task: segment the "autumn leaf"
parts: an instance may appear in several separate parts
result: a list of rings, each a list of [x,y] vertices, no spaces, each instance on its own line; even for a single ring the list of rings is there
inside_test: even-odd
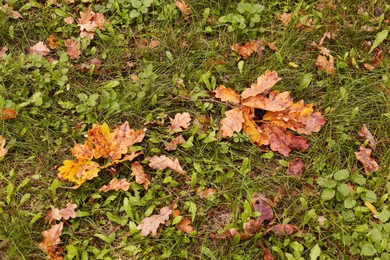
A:
[[[298,179],[300,179],[302,175],[306,168],[306,164],[300,159],[299,158],[295,158],[293,161],[288,163],[288,165],[287,174],[288,174]]]
[[[64,258],[61,256],[62,252],[62,248],[57,245],[61,242],[60,237],[63,227],[63,222],[59,222],[61,223],[54,225],[48,230],[42,232],[42,237],[43,235],[44,239],[39,245],[40,248],[44,251],[54,260],[61,260]]]
[[[121,190],[126,191],[129,189],[130,185],[130,184],[125,178],[121,180],[118,180],[117,178],[113,178],[108,185],[106,185],[102,186],[99,190],[101,192],[107,192],[111,190],[117,190],[115,191]]]
[[[93,72],[96,73],[98,72],[102,64],[102,61],[97,58],[92,58],[89,62],[80,64],[80,70],[85,73],[88,73],[90,70],[93,65]]]
[[[330,55],[329,58],[323,55],[318,55],[316,60],[315,64],[319,69],[324,71],[328,74],[330,75],[334,75],[336,73],[336,69],[334,66],[334,60],[333,56]]]
[[[216,193],[216,190],[213,188],[207,188],[209,189],[205,189],[201,191],[198,193],[199,197],[203,199],[207,199],[208,198]]]
[[[17,114],[16,110],[8,108],[1,108],[0,106],[0,120],[8,120],[16,118],[16,114]]]
[[[242,98],[244,99],[261,94],[268,94],[273,86],[282,79],[278,77],[278,76],[277,72],[267,70],[264,74],[257,78],[256,82],[252,84],[250,88],[245,89],[241,95]]]
[[[64,17],[64,22],[67,24],[72,24],[74,22],[74,18],[70,16],[65,18]]]
[[[373,136],[366,126],[365,123],[359,132],[358,131],[359,136],[360,136],[365,139],[368,139],[369,141],[368,145],[373,149],[375,149],[376,143],[376,142]]]
[[[372,158],[371,159],[371,154],[372,150],[368,148],[365,148],[362,144],[359,149],[359,151],[354,153],[357,160],[358,160],[363,164],[365,171],[367,175],[371,175],[372,173],[377,171],[379,170],[379,166],[376,161]]]
[[[258,40],[252,40],[254,41],[247,42],[242,46],[239,44],[234,44],[231,46],[231,50],[236,52],[240,55],[245,59],[249,58],[255,51],[257,51],[260,46],[260,44]]]
[[[293,15],[292,13],[283,13],[279,15],[278,18],[283,24],[285,26],[287,26],[290,22]]]
[[[81,52],[80,51],[80,47],[78,42],[71,39],[67,39],[64,41],[66,48],[67,46],[67,52],[71,60],[72,59],[79,59],[80,57]]]
[[[77,185],[73,187],[75,189],[82,185],[83,183],[96,177],[97,177],[101,169],[100,165],[96,162],[92,161],[88,161],[80,159],[75,162],[70,160],[65,160],[63,166],[59,167],[59,171],[58,175],[59,179],[71,181],[76,183]]]
[[[55,49],[59,46],[58,39],[53,35],[49,35],[48,39],[47,39],[49,43],[49,45],[48,43],[50,49]]]
[[[2,6],[0,6],[0,10],[5,14],[14,19],[21,19],[24,17],[18,12],[13,10],[13,7],[8,5],[7,3],[6,5]]]
[[[189,177],[180,165],[179,160],[176,158],[168,158],[167,156],[163,155],[159,156],[155,155],[156,156],[150,157],[145,158],[150,162],[149,165],[152,169],[163,170],[167,168],[171,169],[171,170],[180,174],[186,177],[186,178],[190,178]]]
[[[269,199],[264,195],[260,193],[255,193],[257,194],[252,194],[251,198],[252,200],[252,207],[253,207],[255,211],[260,213],[260,215],[257,219],[261,224],[265,221],[271,221],[274,217],[273,211],[271,205],[273,204],[272,200]]]
[[[6,149],[5,147],[6,141],[3,137],[3,136],[0,135],[0,159],[6,156],[4,155],[7,155],[8,151],[7,147]]]
[[[89,8],[83,12],[80,12],[80,18],[78,21],[77,25],[80,29],[80,36],[81,38],[86,37],[92,39],[94,38],[94,33],[97,28],[101,30],[105,30],[104,22],[105,23],[107,22],[106,21],[103,14],[101,13],[97,13],[93,12],[91,8]]]
[[[177,149],[177,146],[184,143],[185,141],[184,137],[181,135],[171,140],[169,143],[165,144],[165,148],[164,149],[168,151],[172,151]]]
[[[229,88],[227,88],[223,85],[220,85],[215,91],[215,96],[225,102],[226,101],[234,105],[239,105],[241,100],[241,98],[239,94],[238,94],[233,90]]]
[[[0,60],[4,59],[3,58],[3,57],[8,50],[7,46],[3,46],[0,50]]]
[[[178,113],[176,114],[174,119],[170,118],[170,122],[171,124],[169,127],[169,131],[172,132],[180,132],[187,129],[189,126],[191,119],[191,117],[189,113],[185,112],[183,113]]]
[[[191,13],[191,11],[187,4],[186,4],[184,0],[175,0],[175,4],[177,8],[181,11],[183,15],[185,20],[188,20],[189,16]]]
[[[296,26],[296,28],[300,28],[305,30],[308,31],[312,31],[314,28],[313,24],[312,26],[313,19],[311,18],[310,18],[305,17],[301,18],[298,22]]]
[[[244,122],[243,113],[241,109],[239,108],[235,108],[233,109],[225,112],[226,117],[220,121],[220,126],[221,124],[220,130],[223,137],[232,137],[234,132],[240,132],[242,128],[242,123]]]
[[[145,38],[134,41],[136,45],[136,46],[141,49],[153,49],[159,46],[160,44],[161,43],[157,40],[151,39],[153,40],[149,40]]]
[[[178,224],[178,228],[184,233],[191,234],[194,230],[194,228],[189,224],[191,224],[191,220],[187,219],[188,218],[183,218]]]
[[[269,228],[265,231],[264,230],[263,235],[267,235],[271,231],[278,235],[291,235],[294,231],[298,231],[300,233],[301,231],[297,226],[289,224],[277,224]]]
[[[293,101],[290,97],[290,93],[288,92],[279,93],[278,91],[273,91],[269,93],[269,97],[266,97],[262,95],[252,96],[247,98],[242,101],[242,105],[269,111],[282,111],[292,106],[293,102]]]
[[[157,230],[161,224],[165,224],[168,219],[169,221],[169,217],[172,212],[171,208],[167,206],[160,209],[160,214],[158,215],[153,215],[149,217],[143,219],[137,227],[138,230],[141,230],[141,236],[147,236],[151,233],[154,237],[157,233]]]
[[[36,54],[42,57],[46,56],[50,53],[50,49],[42,42],[38,42],[38,43],[32,46],[31,46],[29,50],[30,54]]]
[[[76,214],[75,210],[77,207],[77,205],[70,202],[68,202],[65,209],[60,209],[53,207],[52,208],[49,212],[45,218],[45,220],[49,222],[51,225],[54,220],[59,220],[63,219],[67,220],[70,218],[76,218]]]
[[[131,176],[135,176],[136,182],[136,183],[141,184],[142,184],[145,190],[147,190],[150,183],[148,175],[145,173],[144,169],[140,163],[138,162],[133,162],[131,166],[132,172]]]

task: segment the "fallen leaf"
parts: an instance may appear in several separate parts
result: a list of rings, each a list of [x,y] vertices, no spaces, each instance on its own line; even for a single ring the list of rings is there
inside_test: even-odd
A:
[[[288,174],[296,178],[296,179],[300,179],[302,175],[306,168],[306,164],[300,159],[299,158],[295,158],[293,161],[288,163],[288,165],[287,174]]]
[[[131,166],[132,171],[131,176],[135,176],[136,182],[136,183],[141,184],[142,184],[145,190],[147,190],[150,183],[148,175],[145,173],[144,169],[140,163],[138,162],[133,162]]]
[[[58,39],[53,35],[49,35],[48,39],[49,43],[49,45],[48,43],[50,49],[55,49],[59,46]]]
[[[149,165],[152,169],[163,170],[167,168],[171,169],[173,171],[185,176],[187,178],[186,172],[184,171],[180,165],[179,160],[176,158],[168,158],[167,156],[163,155],[159,156],[155,155],[156,156],[150,157],[145,158],[150,162]]]
[[[191,220],[187,219],[188,218],[184,218],[177,224],[179,225],[177,225],[180,230],[184,233],[191,234],[194,230],[194,228],[189,224],[191,224]]]
[[[314,26],[312,24],[313,20],[312,18],[308,18],[305,17],[301,18],[296,26],[296,28],[306,29],[304,30],[308,31],[312,31],[314,28]]]
[[[22,19],[24,17],[18,12],[13,10],[13,7],[8,5],[7,3],[6,5],[2,6],[0,6],[0,11],[1,9],[3,13],[4,13],[10,17],[14,19],[20,19],[18,18]]]
[[[265,221],[271,221],[274,217],[273,211],[271,206],[273,203],[272,201],[262,194],[260,193],[255,193],[257,194],[252,194],[252,205],[255,211],[260,213],[260,215],[257,219],[261,224]]]
[[[61,256],[62,252],[62,248],[57,245],[61,242],[60,237],[63,227],[63,222],[59,222],[61,223],[54,225],[48,230],[42,232],[42,237],[43,235],[44,239],[39,245],[40,248],[44,251],[54,260],[61,260],[64,258]]]
[[[252,237],[260,230],[263,225],[261,221],[260,222],[258,218],[256,219],[251,219],[243,224],[243,227],[244,233],[240,234],[241,241],[242,240],[246,240]]]
[[[76,214],[75,210],[77,207],[77,205],[70,202],[68,202],[65,209],[60,209],[53,207],[52,208],[49,212],[45,218],[45,220],[52,224],[54,220],[60,220],[62,219],[67,220],[70,218],[76,218]]]
[[[59,167],[58,171],[58,175],[59,179],[71,181],[76,183],[77,185],[73,187],[75,189],[82,185],[83,183],[96,177],[97,177],[101,169],[100,165],[97,162],[80,159],[75,162],[70,160],[66,160],[63,162],[63,166]]]
[[[216,189],[212,188],[207,188],[209,189],[205,189],[199,192],[198,195],[201,197],[199,198],[206,199],[211,196],[215,194],[216,193]]]
[[[273,86],[282,79],[278,77],[278,75],[276,71],[271,71],[267,70],[264,74],[257,78],[256,82],[252,84],[251,83],[251,87],[246,89],[242,92],[241,97],[244,99],[261,94],[268,94]]]
[[[79,59],[80,57],[81,52],[80,51],[80,46],[78,42],[74,40],[70,39],[66,39],[64,42],[66,47],[67,47],[67,52],[71,60],[72,59]]]
[[[169,207],[164,207],[160,209],[160,214],[158,215],[153,215],[149,217],[143,219],[137,227],[138,230],[141,230],[141,236],[147,236],[151,233],[154,237],[157,233],[157,230],[161,224],[165,224],[173,210]]]
[[[225,112],[225,118],[220,121],[220,131],[223,137],[232,137],[234,132],[240,132],[242,128],[242,124],[244,123],[243,113],[241,109],[239,108],[235,108],[233,109]]]
[[[87,63],[82,63],[80,66],[80,70],[85,73],[88,73],[90,70],[93,65],[93,72],[96,73],[98,72],[102,64],[102,61],[97,58],[93,58]]]
[[[321,0],[317,2],[316,7],[317,9],[321,11],[325,9],[326,8],[332,10],[336,10],[337,8],[337,7],[333,2],[333,0]]]
[[[99,190],[101,192],[107,192],[111,190],[116,190],[116,191],[120,190],[127,191],[129,188],[131,183],[130,183],[124,178],[120,180],[116,179],[118,178],[113,178],[108,185],[106,185],[102,186]]]
[[[46,56],[50,53],[50,49],[42,42],[38,42],[38,43],[32,46],[31,46],[29,50],[30,54],[36,54],[42,57]]]
[[[233,90],[229,88],[227,88],[223,85],[220,85],[215,91],[215,96],[225,102],[227,101],[228,102],[234,105],[239,105],[241,100],[240,95],[238,94]]]
[[[135,42],[138,48],[143,49],[152,49],[158,47],[160,44],[161,43],[157,40],[149,40],[145,38],[144,39],[136,40],[136,42]]]
[[[6,141],[3,137],[3,136],[0,135],[0,159],[6,156],[4,155],[7,155],[8,151],[8,149],[6,148],[4,148],[6,143]]]
[[[365,148],[362,144],[359,149],[359,152],[355,152],[355,156],[357,160],[358,160],[363,164],[365,171],[367,175],[371,175],[372,173],[377,171],[379,170],[379,166],[376,161],[372,158],[371,159],[371,154],[372,150],[368,148]]]
[[[16,118],[16,114],[17,114],[16,110],[8,108],[1,108],[0,106],[0,120],[8,120]]]
[[[64,22],[67,24],[72,24],[74,22],[74,18],[70,16],[65,18],[64,17]]]
[[[323,55],[318,55],[316,60],[315,64],[320,70],[324,70],[327,74],[332,75],[333,75],[336,73],[336,69],[334,66],[334,60],[333,56],[330,55],[329,58]]]
[[[319,45],[322,45],[324,42],[326,38],[331,39],[332,37],[331,32],[325,32],[319,43]]]
[[[181,11],[183,15],[185,20],[188,20],[189,16],[191,13],[191,11],[187,4],[186,4],[184,0],[175,0],[175,4],[177,8]]]
[[[264,96],[262,95],[252,96],[243,100],[242,105],[269,111],[281,111],[285,110],[293,105],[293,101],[290,97],[290,93],[288,92],[279,93],[278,91],[273,91],[269,93],[269,97]]]
[[[366,126],[365,123],[359,132],[358,131],[359,136],[364,137],[362,138],[367,139],[369,140],[369,144],[368,144],[374,151],[376,144],[376,142],[373,136]]]
[[[375,69],[376,68],[372,65],[367,63],[366,62],[363,66],[368,70],[370,71]]]
[[[242,46],[239,44],[233,44],[231,47],[232,51],[235,51],[245,59],[249,58],[255,51],[257,51],[260,46],[260,44],[258,40],[253,40],[255,41],[246,42],[244,46]]]
[[[8,50],[7,46],[3,46],[0,50],[0,60],[4,59],[3,58],[3,57]]]
[[[165,148],[164,149],[168,151],[172,151],[177,149],[177,146],[184,143],[185,141],[184,137],[181,135],[171,140],[169,143],[165,144]]]
[[[278,18],[283,24],[285,26],[286,26],[290,23],[291,19],[293,16],[293,14],[291,13],[283,13],[279,15]]]
[[[273,232],[278,235],[290,235],[295,231],[301,232],[299,228],[297,226],[289,224],[277,224],[269,228],[265,231],[264,230],[263,235],[265,235],[272,231]]]
[[[170,118],[170,122],[171,124],[169,127],[169,131],[172,132],[180,132],[187,129],[189,126],[191,121],[191,117],[189,113],[185,112],[183,113],[178,113],[176,114],[174,119]]]
[[[89,8],[83,12],[80,12],[80,18],[78,21],[77,25],[80,29],[80,36],[81,38],[86,37],[92,39],[94,38],[94,33],[97,28],[101,30],[105,30],[104,22],[105,23],[107,22],[106,21],[103,14],[101,13],[97,13],[93,12],[91,8]]]

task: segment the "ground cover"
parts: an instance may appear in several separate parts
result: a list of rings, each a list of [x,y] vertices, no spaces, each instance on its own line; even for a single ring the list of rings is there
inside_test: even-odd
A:
[[[49,255],[53,259],[149,259],[176,258],[197,259],[390,259],[389,175],[390,171],[389,50],[388,38],[390,6],[383,1],[169,1],[165,0],[97,1],[30,1],[0,0],[0,158],[0,257],[6,259],[42,259]]]

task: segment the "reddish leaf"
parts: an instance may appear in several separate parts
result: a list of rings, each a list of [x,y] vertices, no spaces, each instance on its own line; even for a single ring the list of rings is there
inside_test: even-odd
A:
[[[3,58],[3,57],[8,50],[7,46],[3,46],[0,50],[0,60],[4,59]]]
[[[117,190],[115,191],[121,190],[126,191],[129,189],[130,185],[130,184],[125,178],[121,180],[119,180],[116,178],[115,178],[110,181],[109,185],[105,185],[100,188],[99,191],[102,192],[107,192],[111,190]]]
[[[158,215],[153,215],[142,220],[138,226],[137,227],[138,230],[141,230],[141,236],[147,236],[151,233],[154,237],[157,233],[157,230],[160,225],[165,223],[169,218],[170,214],[172,213],[172,209],[169,207],[164,207],[160,209],[160,214]]]
[[[259,223],[263,223],[265,220],[270,221],[274,218],[273,210],[272,209],[271,204],[273,204],[273,202],[261,193],[256,193],[258,194],[252,194],[252,205],[255,211],[260,213],[261,214],[258,218]]]
[[[66,48],[67,46],[67,52],[70,58],[73,59],[79,59],[80,57],[81,52],[80,51],[80,47],[78,42],[71,39],[67,39],[64,41]]]
[[[373,136],[366,126],[365,123],[359,132],[358,131],[359,136],[363,137],[364,139],[368,139],[369,141],[369,146],[373,149],[375,149],[376,143],[376,142]]]
[[[6,141],[3,137],[3,136],[0,135],[0,159],[4,157],[8,152],[8,149],[7,148],[3,148],[5,147]]]
[[[178,113],[176,114],[174,119],[170,118],[171,125],[169,127],[169,131],[172,132],[180,132],[187,129],[188,128],[190,124],[191,118],[190,114],[186,112],[182,113]]]
[[[234,105],[239,105],[241,99],[239,94],[238,94],[233,90],[229,88],[227,88],[223,85],[220,85],[215,91],[215,96],[223,101],[226,101]]]
[[[184,218],[177,224],[179,225],[177,225],[180,230],[184,233],[191,234],[194,230],[194,228],[189,224],[191,224],[191,220]]]
[[[279,15],[278,18],[283,24],[285,26],[287,26],[290,22],[293,15],[292,13],[283,13]]]
[[[64,258],[61,256],[62,250],[58,245],[61,242],[60,237],[63,227],[63,222],[59,222],[61,223],[54,225],[48,230],[42,232],[42,237],[43,235],[44,239],[39,245],[40,248],[44,251],[54,260],[61,260]]]
[[[240,44],[235,44],[231,46],[231,49],[236,52],[240,55],[245,59],[249,58],[255,51],[257,51],[260,46],[260,44],[259,40],[255,40],[253,41],[248,42],[243,46],[238,45]]]
[[[165,148],[164,149],[168,151],[172,151],[177,149],[177,146],[184,143],[185,141],[185,140],[182,135],[179,136],[173,139],[169,143],[165,144]]]
[[[39,42],[33,46],[30,47],[29,52],[32,54],[36,54],[42,57],[46,56],[50,53],[50,49],[42,42]]]
[[[181,11],[183,15],[185,20],[188,20],[189,16],[191,13],[191,11],[187,4],[186,4],[184,0],[175,0],[175,4],[177,8]]]
[[[93,72],[96,73],[98,72],[102,64],[102,60],[101,62],[98,58],[93,58],[87,63],[82,63],[80,66],[80,70],[85,73],[88,73],[93,65]]]
[[[290,93],[288,92],[279,93],[278,91],[273,91],[270,93],[268,98],[262,95],[252,96],[242,101],[242,105],[257,108],[264,110],[271,111],[281,111],[285,110],[290,107],[293,103],[292,99],[290,97]]]
[[[288,168],[287,173],[298,179],[300,179],[302,175],[306,168],[306,164],[300,159],[299,158],[295,158],[293,162],[289,162],[288,164]]]
[[[147,190],[150,183],[148,175],[145,173],[144,169],[140,163],[138,162],[133,162],[131,166],[132,172],[131,176],[135,176],[136,182],[136,183],[141,184],[142,184],[145,190]]]
[[[241,95],[242,98],[245,99],[249,97],[258,95],[259,94],[268,94],[273,86],[282,79],[278,77],[278,76],[277,72],[273,71],[272,72],[267,70],[264,74],[257,78],[257,81],[251,85],[251,88],[249,89],[244,90]]]
[[[242,123],[244,122],[243,113],[241,109],[239,108],[235,108],[233,109],[225,112],[226,117],[220,121],[220,131],[223,137],[229,137],[233,136],[233,133],[241,131],[242,127]]]
[[[97,28],[101,29],[99,30],[104,30],[105,28],[104,24],[106,21],[103,14],[101,13],[97,13],[93,12],[91,8],[89,8],[85,11],[80,13],[80,18],[78,21],[77,25],[80,29],[80,36],[81,38],[86,37],[92,39],[94,38],[94,33]]]
[[[8,120],[16,118],[16,114],[17,114],[16,110],[8,108],[1,108],[0,106],[0,120]]]
[[[355,152],[355,156],[357,160],[358,160],[363,164],[366,174],[370,175],[374,172],[378,171],[379,170],[379,166],[376,161],[372,158],[371,159],[371,154],[372,150],[368,148],[366,148],[362,145],[359,149],[359,152]]]
[[[265,231],[264,231],[263,235],[265,235],[269,233],[271,231],[278,235],[290,235],[295,231],[301,232],[297,226],[289,224],[278,224],[269,228]]]

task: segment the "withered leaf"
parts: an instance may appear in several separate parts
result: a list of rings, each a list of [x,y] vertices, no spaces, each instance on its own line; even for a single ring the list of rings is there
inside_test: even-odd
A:
[[[6,141],[3,137],[3,136],[0,135],[0,159],[4,157],[8,152],[8,150],[9,149],[5,148]]]
[[[131,176],[135,176],[136,182],[136,183],[141,184],[142,184],[145,190],[147,190],[150,183],[148,175],[145,173],[144,169],[140,163],[138,162],[133,162],[131,166],[132,172]]]
[[[106,21],[103,14],[101,13],[97,13],[93,12],[91,8],[89,8],[85,11],[80,13],[80,18],[78,21],[77,25],[80,29],[80,36],[81,38],[86,37],[92,39],[94,38],[94,33],[97,28],[101,30],[104,30],[105,28],[104,24]]]
[[[67,24],[72,24],[74,22],[74,18],[70,16],[65,18],[64,17],[64,22]]]
[[[334,75],[336,73],[336,69],[334,66],[334,59],[332,55],[329,55],[329,57],[322,55],[318,55],[315,64],[319,69],[324,71],[328,74],[330,75]]]
[[[59,46],[58,39],[53,35],[49,35],[48,39],[49,43],[49,45],[48,43],[50,49],[54,49],[58,47]]]
[[[207,188],[209,189],[205,189],[199,192],[198,194],[200,197],[201,198],[207,198],[215,194],[216,192],[217,191],[213,188]]]
[[[371,154],[372,150],[368,148],[366,148],[362,145],[361,145],[358,152],[355,152],[355,156],[357,160],[358,160],[363,164],[365,171],[367,175],[371,175],[372,173],[377,171],[379,170],[379,166],[375,160],[371,157]]]
[[[45,218],[45,220],[52,224],[54,220],[59,220],[63,219],[67,220],[70,218],[76,218],[76,214],[75,210],[77,207],[77,205],[70,202],[68,202],[65,209],[60,209],[53,207],[51,209]]]
[[[74,40],[70,39],[66,39],[64,42],[66,47],[67,47],[67,54],[69,55],[70,59],[79,59],[80,57],[81,52],[80,51],[80,47],[78,42]]]
[[[269,228],[263,232],[263,235],[265,235],[269,233],[271,231],[278,235],[290,235],[295,231],[301,232],[299,228],[297,226],[289,224],[278,224]]]
[[[186,4],[184,0],[175,0],[175,4],[177,8],[181,11],[183,15],[185,20],[188,20],[189,16],[191,13],[191,11],[187,4]]]
[[[44,239],[39,245],[40,248],[44,251],[54,260],[61,260],[63,259],[62,255],[61,257],[62,249],[57,245],[61,242],[60,237],[63,227],[63,222],[59,222],[61,223],[54,225],[48,230],[42,232],[42,237],[43,235]]]
[[[93,65],[93,72],[96,73],[98,72],[102,64],[102,61],[97,58],[94,58],[89,61],[90,62],[80,64],[80,70],[85,73],[88,73]]]
[[[164,207],[160,209],[160,214],[158,215],[153,215],[142,220],[138,226],[137,227],[138,230],[141,230],[141,236],[147,236],[151,233],[154,237],[157,233],[157,230],[160,225],[165,223],[169,218],[170,214],[172,213],[172,209],[169,207]]]
[[[155,155],[156,156],[150,157],[145,158],[150,162],[149,165],[152,169],[163,170],[167,168],[171,169],[171,170],[176,172],[187,177],[186,173],[182,168],[180,165],[179,160],[176,158],[172,158],[172,159],[164,155],[159,156]]]
[[[359,132],[358,131],[359,136],[363,137],[364,139],[368,139],[369,141],[369,146],[373,149],[375,149],[376,143],[376,142],[373,136],[366,126],[365,123]]]
[[[292,13],[283,13],[279,15],[278,18],[283,24],[285,26],[287,26],[290,22],[293,15]]]
[[[124,178],[120,180],[116,179],[118,178],[114,178],[110,181],[109,185],[105,185],[100,188],[99,191],[102,192],[107,192],[111,190],[117,190],[115,191],[121,190],[126,191],[129,189],[130,185],[130,183]]]
[[[171,140],[169,143],[165,144],[165,148],[164,149],[168,151],[172,151],[176,150],[178,145],[183,144],[185,141],[184,137],[181,135]]]
[[[273,86],[282,79],[278,77],[278,75],[276,71],[272,71],[272,72],[267,70],[264,74],[257,78],[256,82],[252,84],[250,89],[246,89],[242,92],[241,97],[244,99],[261,94],[268,94]]]
[[[187,219],[188,218],[184,218],[177,224],[179,225],[177,225],[180,230],[184,233],[191,234],[194,230],[194,228],[189,224],[191,224],[191,220]]]
[[[229,137],[233,136],[233,133],[241,131],[242,127],[242,123],[244,122],[243,113],[241,109],[239,108],[235,108],[233,109],[225,112],[226,117],[220,121],[220,131],[223,137]]]
[[[215,91],[215,96],[223,101],[226,101],[234,105],[239,105],[241,99],[239,94],[238,94],[233,90],[224,86],[225,85],[220,85]]]
[[[16,118],[16,114],[17,114],[16,110],[8,108],[4,108],[0,107],[0,120],[8,120]]]
[[[72,188],[76,189],[85,182],[94,178],[97,177],[101,169],[100,165],[97,162],[84,160],[85,159],[79,159],[76,161],[66,160],[63,162],[63,166],[59,167],[59,171],[58,175],[59,179],[64,180],[72,181],[78,184]]]
[[[233,44],[231,47],[232,51],[235,51],[245,59],[249,58],[255,51],[257,51],[260,46],[260,44],[259,40],[252,40],[254,41],[246,42],[244,46],[242,46],[239,44]]]
[[[7,46],[3,46],[0,50],[0,60],[4,59],[3,58],[3,57],[8,50]]]
[[[298,179],[300,179],[302,175],[306,168],[306,164],[300,159],[299,158],[295,158],[293,161],[288,163],[288,167],[287,172],[288,174]]]
[[[22,19],[24,17],[18,12],[13,10],[13,7],[8,5],[7,3],[6,5],[2,6],[0,6],[0,10],[5,14],[14,19],[20,19],[18,18]]]
[[[170,122],[171,124],[169,127],[169,131],[172,132],[179,132],[185,130],[189,127],[191,121],[191,117],[189,113],[185,112],[183,113],[178,113],[176,114],[174,119],[170,118]]]
[[[252,194],[252,205],[255,211],[260,213],[261,214],[258,218],[258,222],[262,223],[266,220],[267,221],[271,221],[274,217],[273,211],[271,205],[274,203],[264,195],[260,193],[255,193],[257,194]]]
[[[252,96],[243,100],[241,105],[257,108],[264,110],[271,111],[281,111],[285,110],[290,107],[293,103],[293,101],[290,96],[290,93],[288,92],[279,93],[278,91],[274,91],[270,92],[269,97],[267,97],[263,95]]]
[[[38,42],[38,43],[32,46],[31,46],[29,50],[30,54],[36,54],[42,57],[46,56],[50,53],[50,49],[42,42]]]
[[[306,29],[304,30],[308,31],[312,31],[314,28],[313,24],[312,26],[313,19],[311,18],[304,17],[302,18],[301,18],[296,26],[296,28]]]

